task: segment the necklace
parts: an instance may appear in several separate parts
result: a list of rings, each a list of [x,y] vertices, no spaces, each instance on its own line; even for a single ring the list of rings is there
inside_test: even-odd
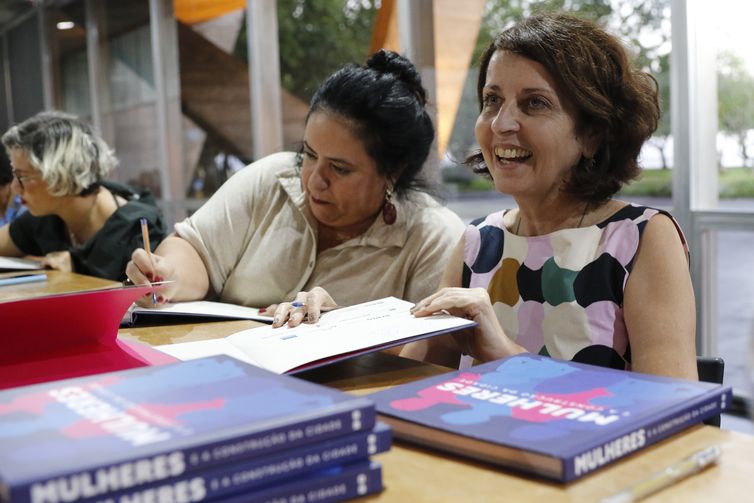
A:
[[[584,209],[578,223],[577,224],[575,228],[580,228],[582,224],[586,214],[589,207],[589,202],[587,202],[584,207]],[[519,208],[519,212],[516,225],[514,232],[514,234],[518,235],[521,222],[520,210]]]

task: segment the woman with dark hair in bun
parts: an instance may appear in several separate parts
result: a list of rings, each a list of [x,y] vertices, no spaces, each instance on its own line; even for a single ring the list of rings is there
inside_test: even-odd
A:
[[[301,151],[274,154],[257,161],[233,176],[195,214],[175,226],[175,230],[149,258],[143,249],[134,251],[126,273],[136,283],[160,280],[173,280],[160,291],[159,302],[216,298],[225,302],[258,307],[271,306],[278,326],[289,320],[292,326],[306,318],[311,322],[337,302],[352,304],[387,296],[417,301],[435,290],[453,245],[464,230],[458,216],[439,205],[424,191],[420,173],[434,140],[434,128],[425,108],[427,99],[416,68],[399,54],[383,50],[371,56],[365,66],[350,64],[333,73],[316,91],[310,103]],[[290,305],[295,298],[304,305]]]

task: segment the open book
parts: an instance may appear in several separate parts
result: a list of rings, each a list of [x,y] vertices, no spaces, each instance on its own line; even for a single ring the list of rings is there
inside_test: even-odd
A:
[[[121,326],[130,326],[164,324],[173,324],[183,322],[214,321],[225,320],[253,320],[272,324],[272,317],[259,314],[259,309],[255,308],[226,303],[207,301],[193,301],[191,302],[182,302],[157,306],[152,308],[139,306],[134,304],[126,313],[121,321]]]
[[[474,326],[476,322],[444,314],[416,319],[409,311],[413,304],[393,297],[387,297],[323,314],[317,324],[303,324],[293,328],[286,326],[279,328],[268,326],[245,330],[224,338],[157,346],[156,348],[181,360],[189,360],[206,356],[225,354],[280,374],[300,372],[363,354]]]
[[[156,284],[142,286],[116,287],[0,301],[0,317],[2,321],[3,347],[0,353],[0,389],[65,378],[168,362],[175,360],[143,344],[119,339],[117,335],[119,322],[127,308],[138,298],[154,290]]]

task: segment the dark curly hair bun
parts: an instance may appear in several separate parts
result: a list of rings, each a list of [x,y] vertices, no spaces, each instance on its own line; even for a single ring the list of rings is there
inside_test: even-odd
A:
[[[421,77],[415,66],[406,58],[395,52],[383,49],[381,49],[368,58],[366,65],[367,67],[379,72],[393,75],[407,86],[411,92],[417,96],[417,98],[422,106],[426,105],[426,92],[422,85]]]

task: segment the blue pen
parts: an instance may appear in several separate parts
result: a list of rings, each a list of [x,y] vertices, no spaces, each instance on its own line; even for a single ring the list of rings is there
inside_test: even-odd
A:
[[[0,286],[4,286],[20,284],[36,282],[47,281],[47,275],[42,273],[38,274],[28,274],[13,276],[12,277],[0,278]]]

